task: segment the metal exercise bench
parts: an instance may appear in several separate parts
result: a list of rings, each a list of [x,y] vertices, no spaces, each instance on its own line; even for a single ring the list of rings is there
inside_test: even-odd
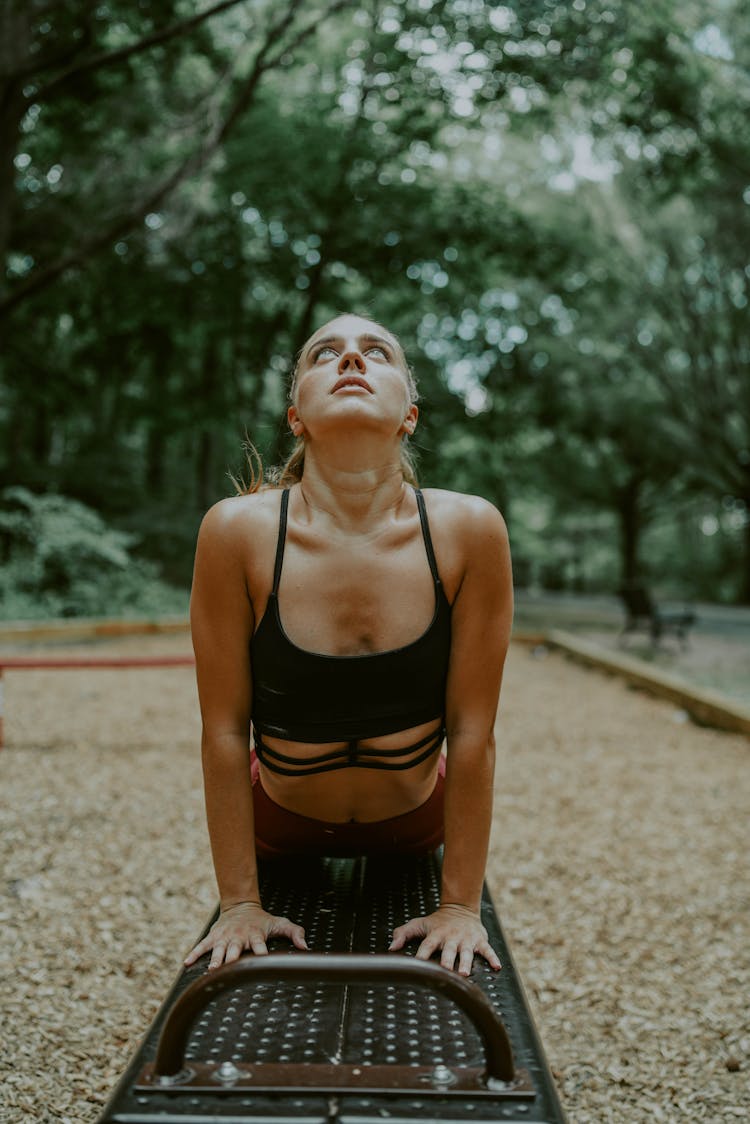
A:
[[[564,1117],[530,1012],[486,887],[481,916],[504,968],[496,973],[478,956],[469,981],[433,962],[418,961],[411,955],[385,953],[394,927],[412,916],[432,912],[438,901],[441,862],[437,855],[419,859],[298,859],[261,865],[261,892],[268,910],[303,923],[312,952],[291,951],[287,942],[271,941],[269,957],[249,957],[207,973],[208,955],[181,973],[101,1116],[98,1124],[299,1124],[354,1124],[479,1121],[564,1123]]]

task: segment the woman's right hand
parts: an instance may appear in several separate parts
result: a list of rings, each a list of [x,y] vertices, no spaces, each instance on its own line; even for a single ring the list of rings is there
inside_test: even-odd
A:
[[[241,902],[222,910],[206,936],[193,948],[184,961],[185,966],[190,966],[204,953],[211,951],[209,969],[217,968],[223,963],[232,963],[238,959],[247,948],[257,955],[265,955],[269,952],[265,941],[272,936],[288,937],[297,949],[308,950],[303,928],[284,917],[277,917],[266,912],[259,903]]]

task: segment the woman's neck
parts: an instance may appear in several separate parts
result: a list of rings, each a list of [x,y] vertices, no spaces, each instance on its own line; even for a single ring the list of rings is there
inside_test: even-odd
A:
[[[310,514],[324,513],[335,526],[344,531],[374,531],[386,515],[393,515],[403,502],[407,492],[399,456],[379,462],[359,457],[344,461],[338,458],[332,460],[309,448],[305,452],[304,468],[300,488],[304,503]]]

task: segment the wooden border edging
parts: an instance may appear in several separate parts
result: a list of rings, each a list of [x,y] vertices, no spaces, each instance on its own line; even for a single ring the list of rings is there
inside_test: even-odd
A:
[[[587,665],[621,676],[630,684],[656,696],[666,698],[680,705],[697,724],[740,733],[750,738],[750,709],[715,691],[695,687],[679,677],[652,667],[642,661],[607,649],[563,630],[534,631],[521,629],[511,637],[515,643],[531,646],[545,645],[559,650]],[[40,641],[52,639],[76,639],[151,634],[189,634],[189,622],[185,617],[175,616],[155,619],[115,619],[103,618],[68,621],[0,623],[0,641]],[[30,666],[34,660],[7,656],[6,666]],[[78,666],[107,666],[107,658],[99,658]],[[150,657],[130,657],[131,666],[143,665]],[[71,666],[71,661],[51,659],[48,666]],[[115,657],[110,666],[123,666],[128,657]],[[2,672],[0,668],[0,724],[2,720]],[[174,665],[182,663],[183,657],[166,657]]]
[[[72,656],[45,657],[36,655],[24,656],[8,656],[0,654],[0,749],[4,748],[4,687],[3,678],[5,670],[100,669],[156,668],[194,666],[195,662],[193,655],[139,656]]]
[[[630,684],[656,696],[666,698],[680,705],[698,725],[713,727],[750,736],[750,709],[712,690],[695,687],[680,677],[649,666],[640,660],[610,651],[562,630],[549,630],[543,643],[562,651],[583,663],[622,676]],[[523,643],[526,639],[522,634],[518,639]]]
[[[113,638],[132,635],[189,633],[189,620],[184,615],[159,618],[82,618],[73,620],[43,621],[0,622],[0,642],[28,642],[56,640],[89,639],[99,637]]]

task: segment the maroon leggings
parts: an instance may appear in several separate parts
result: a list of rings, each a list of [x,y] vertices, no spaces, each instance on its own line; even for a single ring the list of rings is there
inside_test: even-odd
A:
[[[430,797],[421,805],[409,812],[380,821],[357,823],[329,822],[300,815],[284,808],[271,799],[264,790],[260,778],[260,764],[251,750],[251,771],[255,827],[256,853],[261,858],[273,858],[295,853],[337,856],[392,853],[416,855],[432,852],[443,842],[443,810],[445,758],[440,756],[436,785]]]

